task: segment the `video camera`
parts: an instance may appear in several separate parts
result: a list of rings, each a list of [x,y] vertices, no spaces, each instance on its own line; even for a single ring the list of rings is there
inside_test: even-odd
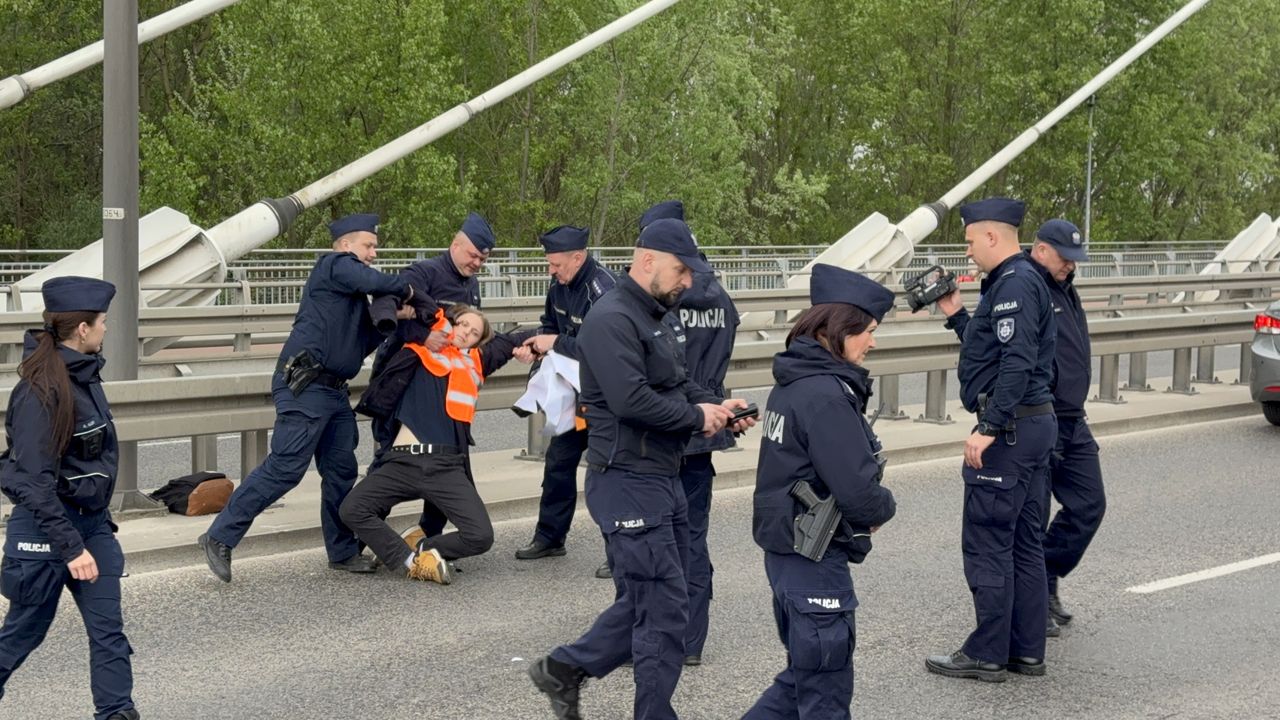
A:
[[[927,306],[936,302],[941,298],[957,290],[955,275],[937,264],[919,275],[906,281],[904,287],[912,314]]]

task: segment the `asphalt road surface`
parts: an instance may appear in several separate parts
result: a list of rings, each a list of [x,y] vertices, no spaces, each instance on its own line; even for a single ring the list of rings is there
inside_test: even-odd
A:
[[[1061,594],[1076,618],[1059,639],[1049,640],[1049,675],[991,685],[930,675],[922,668],[924,655],[956,649],[972,626],[972,608],[963,578],[958,544],[961,491],[957,458],[890,467],[886,481],[899,498],[899,516],[883,528],[866,563],[852,567],[858,597],[855,718],[1280,718],[1280,684],[1275,663],[1280,631],[1280,562],[1138,594],[1128,589],[1200,571],[1280,553],[1279,429],[1253,417],[1106,438],[1102,444],[1110,507],[1101,531],[1080,569],[1063,581]],[[136,699],[145,718],[325,718],[430,719],[551,718],[550,710],[525,676],[528,662],[583,632],[612,597],[611,583],[590,577],[602,556],[601,539],[585,523],[575,526],[566,557],[520,563],[510,554],[531,535],[532,517],[501,521],[491,553],[461,563],[465,571],[451,587],[408,581],[389,572],[360,577],[328,570],[319,548],[237,561],[235,583],[223,586],[202,565],[139,573],[125,580],[127,631],[135,651]],[[761,553],[750,539],[750,488],[717,492],[710,531],[717,590],[704,666],[685,671],[674,701],[683,719],[739,718],[782,666],[784,656],[774,630]],[[67,596],[47,641],[11,679],[0,712],[2,718],[65,720],[90,715],[85,635],[73,605]],[[582,712],[593,720],[629,718],[633,686],[629,674],[621,672],[586,686]]]

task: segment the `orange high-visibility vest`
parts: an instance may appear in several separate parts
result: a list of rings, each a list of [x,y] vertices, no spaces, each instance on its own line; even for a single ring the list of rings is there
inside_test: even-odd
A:
[[[405,347],[409,348],[418,355],[425,369],[437,377],[448,377],[445,402],[446,412],[451,419],[469,424],[473,421],[477,406],[479,389],[484,380],[479,350],[474,348],[465,352],[452,345],[453,330],[442,309],[437,311],[437,321],[431,330],[447,333],[450,343],[438,353],[419,343],[405,343]]]

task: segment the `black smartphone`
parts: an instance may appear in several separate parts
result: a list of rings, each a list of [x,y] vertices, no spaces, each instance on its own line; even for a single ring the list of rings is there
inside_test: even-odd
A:
[[[735,423],[746,418],[758,418],[759,412],[758,407],[754,402],[743,408],[739,408],[735,410],[731,420],[729,422],[730,424]]]

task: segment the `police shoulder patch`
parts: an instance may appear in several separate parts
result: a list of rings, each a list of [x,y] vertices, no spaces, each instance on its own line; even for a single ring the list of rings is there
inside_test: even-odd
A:
[[[1010,314],[1016,312],[1020,309],[1022,303],[1017,299],[1010,299],[996,303],[993,308],[992,313],[996,315]]]
[[[1015,318],[1011,317],[1006,317],[998,320],[996,328],[996,337],[1002,343],[1008,343],[1014,337],[1015,331]]]

